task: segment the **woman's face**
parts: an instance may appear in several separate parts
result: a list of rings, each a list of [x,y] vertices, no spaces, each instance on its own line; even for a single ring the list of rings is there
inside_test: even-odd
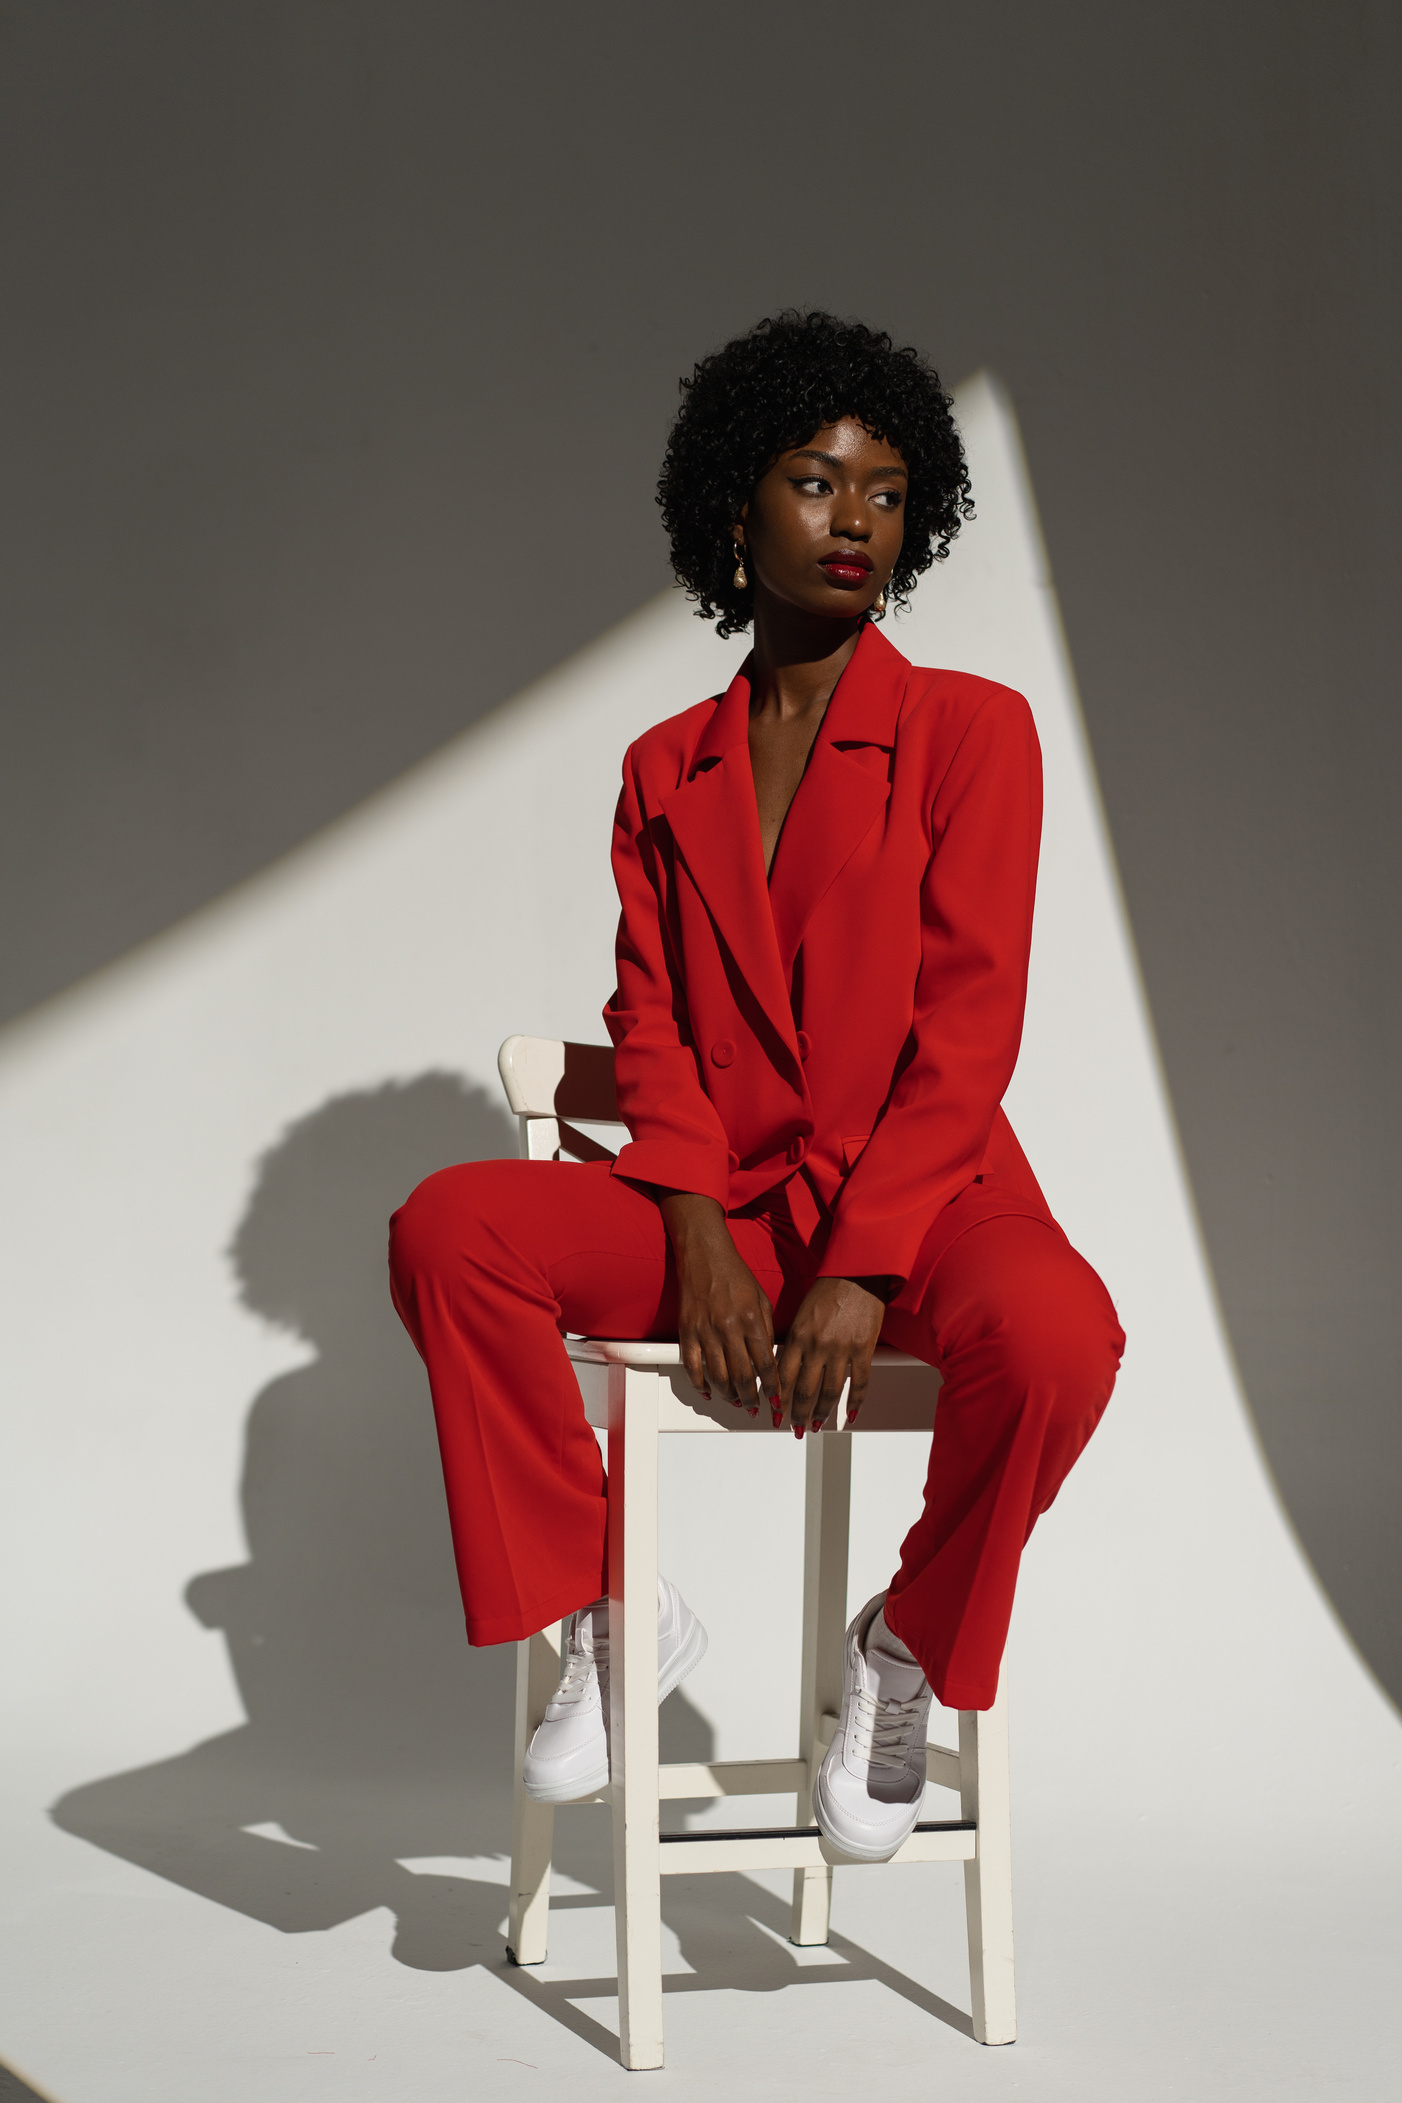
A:
[[[901,550],[908,475],[899,453],[851,417],[819,429],[806,444],[781,453],[758,483],[735,529],[756,590],[810,614],[849,619],[867,610],[890,579]]]

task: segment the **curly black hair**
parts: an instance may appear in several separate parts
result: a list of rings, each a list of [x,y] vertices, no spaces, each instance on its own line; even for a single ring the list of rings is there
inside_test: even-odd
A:
[[[715,620],[721,638],[746,629],[753,615],[753,588],[734,586],[733,526],[760,479],[780,453],[811,438],[817,430],[850,415],[899,452],[910,473],[903,548],[887,594],[903,607],[918,576],[947,554],[951,542],[973,510],[965,455],[937,371],[911,347],[896,348],[888,334],[819,310],[790,310],[771,316],[706,358],[680,383],[683,402],[669,439],[657,492],[675,573],[702,617]]]

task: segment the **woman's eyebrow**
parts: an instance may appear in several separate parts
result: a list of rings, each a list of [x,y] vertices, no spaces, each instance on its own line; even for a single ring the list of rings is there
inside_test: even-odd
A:
[[[789,457],[795,459],[808,458],[822,463],[838,472],[843,471],[844,463],[836,456],[814,448],[794,448]],[[909,480],[908,471],[898,463],[871,470],[868,480],[899,475]]]

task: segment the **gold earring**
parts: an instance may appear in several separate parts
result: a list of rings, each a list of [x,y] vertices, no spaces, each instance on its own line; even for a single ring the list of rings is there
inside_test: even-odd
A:
[[[742,590],[746,588],[748,579],[744,564],[742,545],[736,541],[734,545],[737,560],[733,578],[733,585],[735,589]]]
[[[884,585],[873,603],[872,612],[876,617],[885,614],[887,604],[886,588]]]

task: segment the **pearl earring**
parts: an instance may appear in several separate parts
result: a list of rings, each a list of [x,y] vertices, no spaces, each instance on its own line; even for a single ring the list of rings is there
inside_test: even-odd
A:
[[[878,616],[885,614],[887,604],[886,588],[884,585],[873,603],[872,610],[873,615]]]
[[[743,550],[740,543],[735,542],[735,551],[737,560],[733,578],[733,585],[736,590],[744,590],[749,582],[744,565]]]

